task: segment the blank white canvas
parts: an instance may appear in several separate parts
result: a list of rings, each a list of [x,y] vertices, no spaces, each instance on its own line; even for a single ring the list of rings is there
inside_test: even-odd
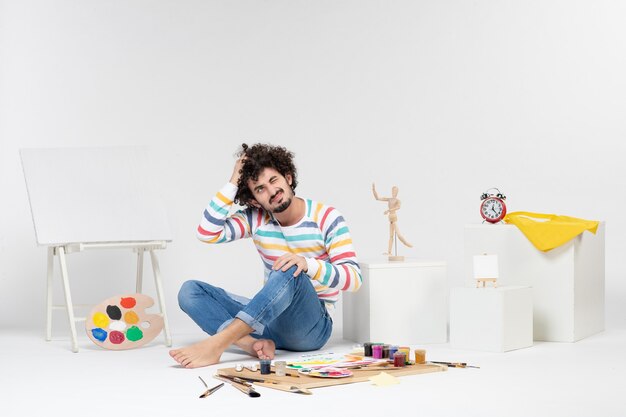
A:
[[[20,153],[38,245],[55,245],[71,243],[114,242],[131,242],[157,240],[171,241],[171,233],[166,212],[152,179],[154,171],[159,168],[149,165],[146,147],[54,148],[21,149]]]
[[[498,278],[499,274],[498,269],[498,259],[497,255],[477,255],[473,257],[474,261],[473,265],[474,269],[474,279],[483,278]]]

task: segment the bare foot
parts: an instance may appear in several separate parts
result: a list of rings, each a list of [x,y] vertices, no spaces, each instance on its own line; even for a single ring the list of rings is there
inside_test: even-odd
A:
[[[183,348],[171,350],[169,352],[170,356],[182,366],[186,368],[197,368],[219,363],[221,355],[224,351],[213,337],[209,337],[203,341]]]
[[[272,340],[268,339],[262,339],[255,342],[252,346],[254,351],[260,359],[273,359],[275,355],[275,344]]]
[[[251,355],[259,358],[260,359],[273,359],[275,355],[275,344],[272,340],[268,339],[256,339],[250,336],[246,336],[241,339],[235,343],[239,347]]]

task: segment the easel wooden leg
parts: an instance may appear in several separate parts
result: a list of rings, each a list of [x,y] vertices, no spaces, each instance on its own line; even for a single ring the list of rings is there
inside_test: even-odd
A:
[[[164,322],[164,326],[165,342],[168,347],[172,346],[172,342],[166,312],[162,286],[159,267],[158,262],[156,255],[153,250],[150,250],[150,253],[155,282],[155,285],[159,302],[161,312]]]
[[[72,303],[65,257],[65,248],[61,246],[57,248],[57,253],[59,257],[59,260],[64,291],[66,307],[70,326],[72,341],[72,351],[77,354],[78,348],[75,320]]]
[[[46,306],[46,341],[50,341],[52,337],[52,305],[53,283],[54,252],[54,247],[48,247],[47,264],[47,292],[46,299],[47,297]]]
[[[142,293],[142,282],[143,272],[144,256],[143,258],[144,253],[144,249],[141,248],[137,250],[137,268],[136,289],[136,293]]]

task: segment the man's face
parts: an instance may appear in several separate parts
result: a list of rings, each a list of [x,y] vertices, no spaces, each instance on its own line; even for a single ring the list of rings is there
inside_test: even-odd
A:
[[[286,210],[290,205],[293,199],[294,195],[292,188],[291,189],[292,178],[289,174],[285,177],[273,168],[265,168],[259,175],[257,181],[250,179],[248,182],[248,186],[252,193],[255,199],[257,204],[251,203],[257,207],[261,207],[271,213],[280,213]]]

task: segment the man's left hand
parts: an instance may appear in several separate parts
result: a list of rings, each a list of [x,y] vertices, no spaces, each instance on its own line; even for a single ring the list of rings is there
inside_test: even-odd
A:
[[[278,258],[274,263],[272,269],[275,270],[280,270],[284,272],[296,264],[297,267],[293,277],[298,276],[302,272],[307,272],[308,266],[305,258],[301,256],[291,253],[286,253]]]

